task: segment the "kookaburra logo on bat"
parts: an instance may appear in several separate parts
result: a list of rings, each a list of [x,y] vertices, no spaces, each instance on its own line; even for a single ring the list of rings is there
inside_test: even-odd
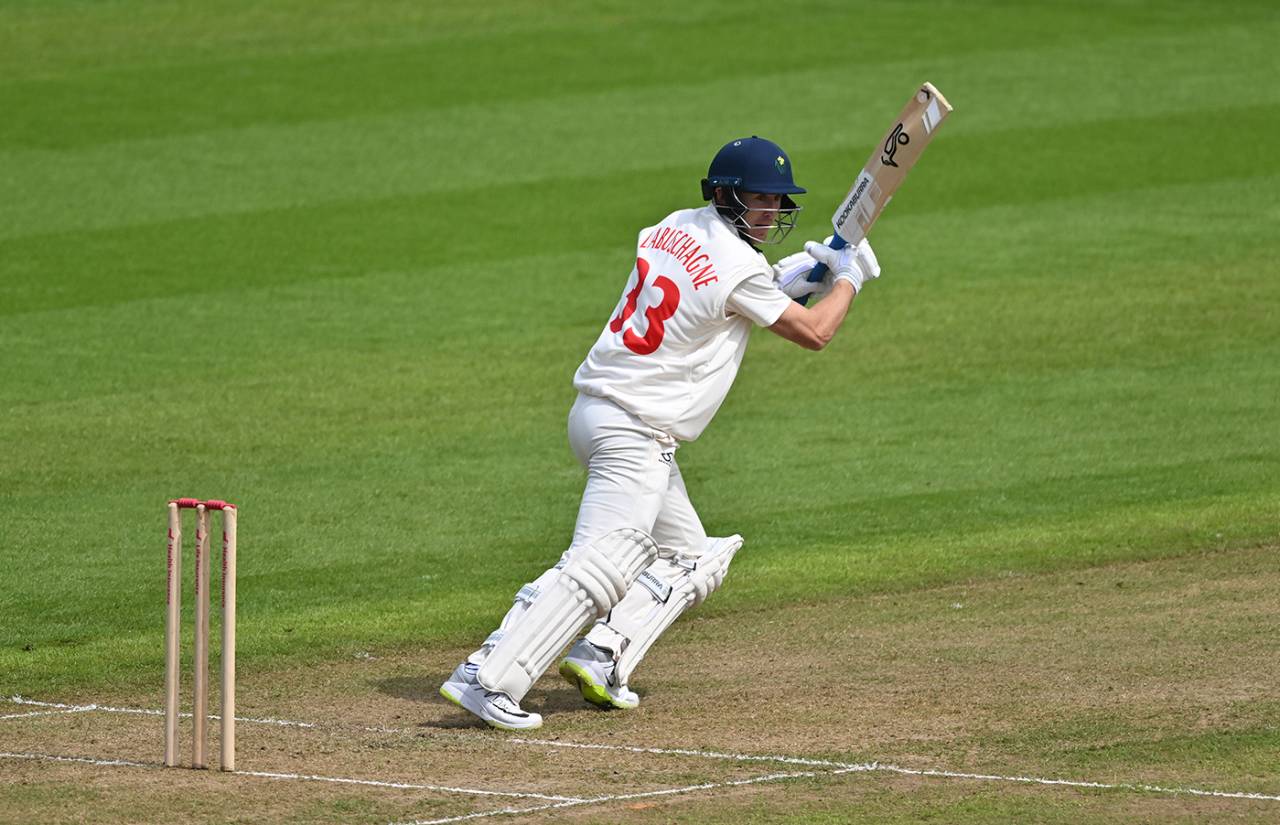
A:
[[[905,132],[903,123],[899,122],[886,139],[883,150],[884,154],[881,160],[886,165],[897,167],[899,165],[894,161],[894,157],[900,145],[907,145],[910,141],[909,135]]]
[[[912,166],[932,139],[952,108],[943,95],[931,83],[925,83],[916,89],[887,132],[878,144],[874,144],[869,156],[849,191],[832,216],[835,234],[829,244],[834,250],[858,243],[864,239]],[[807,280],[814,283],[822,281],[828,269],[820,263],[808,273]],[[900,148],[912,144],[899,163],[896,156]],[[796,300],[803,304],[808,296]],[[913,131],[908,132],[907,123]]]

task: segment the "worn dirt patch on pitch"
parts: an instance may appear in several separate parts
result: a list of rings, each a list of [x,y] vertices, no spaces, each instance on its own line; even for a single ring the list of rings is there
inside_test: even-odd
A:
[[[100,822],[408,821],[552,804],[546,797],[629,795],[709,784],[717,787],[672,796],[646,797],[525,815],[522,819],[651,822],[694,814],[702,821],[775,821],[856,810],[881,822],[909,814],[954,818],[967,799],[992,816],[1060,821],[1168,821],[1220,813],[1261,822],[1280,815],[1280,803],[1027,786],[861,772],[833,776],[831,767],[528,744],[525,738],[584,744],[810,757],[850,763],[878,760],[905,767],[1280,793],[1273,757],[1280,692],[1271,675],[1280,647],[1280,578],[1272,547],[1037,576],[1012,576],[960,586],[795,606],[776,615],[688,616],[648,657],[635,680],[644,702],[633,713],[601,712],[552,675],[539,682],[526,705],[546,715],[546,727],[526,738],[489,731],[435,693],[464,650],[431,650],[413,655],[365,655],[318,670],[241,674],[240,715],[314,722],[315,729],[240,723],[238,760],[240,769],[464,789],[401,788],[159,769],[161,717],[90,712],[0,721],[0,751],[137,761],[146,768],[0,759],[0,817],[76,822],[90,806]],[[159,692],[151,697],[81,697],[102,703],[158,708]],[[807,771],[821,776],[747,785],[731,785],[770,774]]]

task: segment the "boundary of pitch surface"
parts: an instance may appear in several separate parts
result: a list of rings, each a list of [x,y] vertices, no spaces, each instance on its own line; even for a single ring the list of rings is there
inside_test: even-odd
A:
[[[879,762],[851,763],[801,757],[729,753],[713,751],[570,742],[518,737],[503,737],[500,743],[536,747],[605,751],[688,757],[747,763],[773,763],[825,769],[769,774],[755,777],[633,793],[584,797],[562,796],[515,791],[502,791],[378,780],[258,771],[237,771],[235,775],[261,778],[359,785],[397,789],[424,790],[453,794],[539,800],[545,803],[522,808],[504,808],[430,820],[415,820],[394,825],[439,825],[497,816],[527,814],[586,805],[688,794],[703,791],[798,779],[877,772],[922,778],[935,778],[1173,795],[1280,802],[1280,795],[1162,786],[1132,782],[1117,783],[1024,776],[988,774],[931,769],[913,769]],[[162,716],[161,710],[107,706],[94,703],[79,705],[39,701],[16,695],[0,700],[41,710],[0,715],[0,721],[91,712]],[[46,754],[0,752],[0,758],[19,759],[118,767],[159,768],[159,764]],[[418,735],[421,731],[373,726],[331,726],[301,721],[266,718],[236,717],[238,722],[308,729],[353,729],[363,732]]]

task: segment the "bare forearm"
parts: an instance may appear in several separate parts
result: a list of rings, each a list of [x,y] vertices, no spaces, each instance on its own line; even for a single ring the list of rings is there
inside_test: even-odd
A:
[[[830,342],[843,323],[856,294],[852,286],[846,281],[841,280],[836,282],[829,294],[822,298],[813,309],[810,316],[816,337],[821,341],[823,346]]]
[[[851,284],[844,280],[836,281],[830,293],[811,309],[793,303],[769,329],[776,334],[808,349],[821,350],[831,341],[846,317],[855,293]]]

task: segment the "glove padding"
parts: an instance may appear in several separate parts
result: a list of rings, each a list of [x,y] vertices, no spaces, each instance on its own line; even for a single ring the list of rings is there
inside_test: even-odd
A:
[[[856,293],[860,291],[864,283],[879,277],[881,270],[875,255],[868,241],[864,238],[859,244],[838,250],[811,241],[805,243],[805,251],[815,259],[828,267],[834,280],[845,280],[849,282]]]
[[[799,299],[813,294],[819,298],[831,289],[834,280],[830,272],[819,282],[810,282],[807,277],[817,263],[816,259],[807,252],[801,251],[780,259],[773,267],[775,285],[791,299]]]

